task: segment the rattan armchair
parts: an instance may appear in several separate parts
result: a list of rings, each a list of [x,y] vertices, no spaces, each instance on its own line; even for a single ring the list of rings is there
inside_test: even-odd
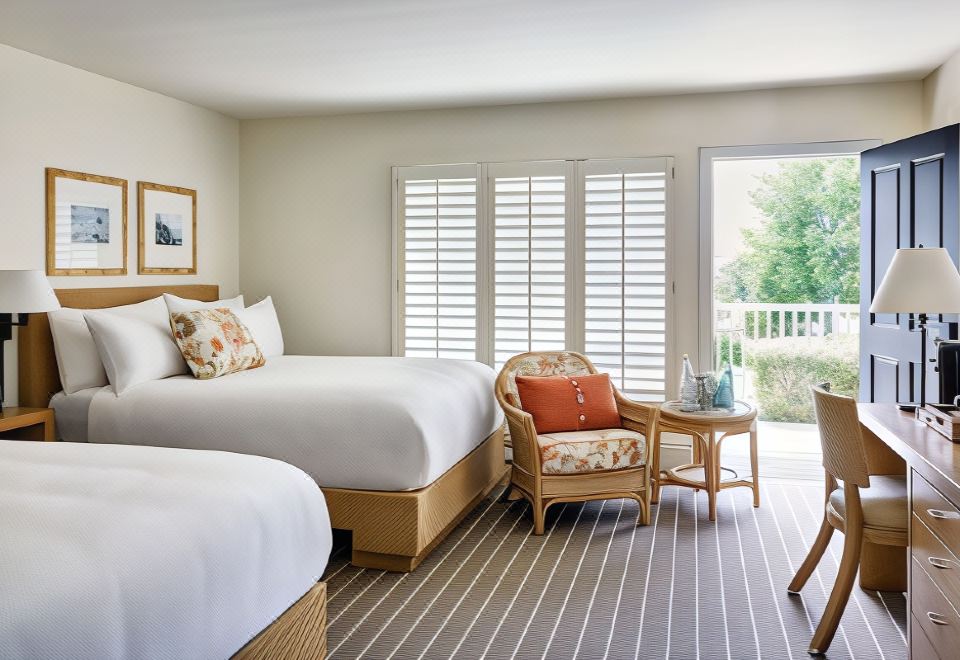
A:
[[[510,499],[527,498],[533,510],[535,535],[543,534],[546,509],[555,503],[607,499],[630,498],[639,504],[639,524],[649,524],[651,489],[651,448],[660,406],[628,400],[614,387],[614,394],[621,420],[620,428],[538,435],[532,415],[522,410],[515,382],[516,376],[576,376],[599,373],[588,358],[577,352],[527,352],[511,358],[502,369],[495,383],[496,396],[505,413],[512,441],[513,457]],[[549,461],[545,470],[544,452],[568,449],[575,445],[581,457],[596,449],[596,457],[571,461]]]

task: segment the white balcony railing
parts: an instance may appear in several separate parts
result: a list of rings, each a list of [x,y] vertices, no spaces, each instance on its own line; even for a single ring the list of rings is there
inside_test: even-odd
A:
[[[745,368],[748,354],[755,345],[752,340],[773,339],[783,337],[813,338],[834,335],[859,335],[860,309],[858,304],[715,303],[715,358],[718,366],[725,362],[732,365],[736,391],[747,400],[754,400],[754,390],[750,370]]]
[[[715,303],[715,329],[717,333],[737,333],[744,339],[758,339],[782,337],[822,337],[832,334],[859,334],[860,309],[858,304],[790,304],[768,303]]]

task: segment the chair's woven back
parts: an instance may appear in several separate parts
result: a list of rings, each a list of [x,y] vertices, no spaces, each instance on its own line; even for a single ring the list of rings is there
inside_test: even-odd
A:
[[[521,408],[516,383],[516,376],[575,376],[598,373],[596,369],[589,359],[578,353],[566,351],[553,351],[551,352],[530,352],[517,355],[513,357],[505,364],[496,381],[496,388],[497,396],[502,398],[515,407]]]
[[[850,397],[829,393],[829,383],[820,385],[812,387],[816,415],[821,441],[824,468],[836,479],[862,487],[870,487],[867,463],[855,400]]]

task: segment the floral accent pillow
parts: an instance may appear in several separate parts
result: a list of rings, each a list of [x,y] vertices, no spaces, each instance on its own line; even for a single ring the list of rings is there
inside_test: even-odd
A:
[[[174,337],[187,364],[197,379],[210,379],[232,373],[262,366],[265,362],[262,352],[246,327],[233,312],[226,308],[219,308],[170,313],[170,321]]]

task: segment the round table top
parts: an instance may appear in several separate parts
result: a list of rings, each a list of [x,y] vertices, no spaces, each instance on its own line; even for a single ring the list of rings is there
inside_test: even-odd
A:
[[[737,400],[732,410],[724,409],[700,410],[689,412],[682,411],[680,401],[669,401],[661,404],[661,414],[673,418],[705,423],[727,421],[738,419],[749,418],[756,415],[756,408],[745,402]]]

